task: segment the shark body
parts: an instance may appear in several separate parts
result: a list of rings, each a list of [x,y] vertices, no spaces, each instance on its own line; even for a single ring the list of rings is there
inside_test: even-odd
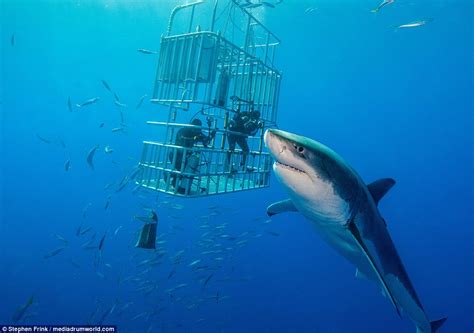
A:
[[[367,185],[363,182],[361,178],[341,157],[329,148],[314,140],[280,130],[270,129],[265,134],[265,143],[275,161],[273,169],[278,179],[286,188],[290,198],[270,205],[266,210],[269,215],[290,211],[298,211],[311,221],[322,238],[340,254],[357,267],[356,276],[366,278],[375,282],[390,301],[399,315],[402,309],[414,323],[418,333],[434,333],[444,322],[446,318],[430,322],[405,269],[387,229],[386,224],[377,207],[379,201],[396,182],[389,178],[379,180]]]

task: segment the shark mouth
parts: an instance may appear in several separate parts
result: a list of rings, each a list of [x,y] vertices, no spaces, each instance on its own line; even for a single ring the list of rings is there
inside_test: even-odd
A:
[[[276,165],[286,169],[288,169],[292,171],[305,174],[305,173],[307,173],[302,170],[287,164],[282,163],[277,160],[275,160],[275,163]]]

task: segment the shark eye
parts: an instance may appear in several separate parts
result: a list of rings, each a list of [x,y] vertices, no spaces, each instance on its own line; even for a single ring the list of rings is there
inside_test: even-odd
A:
[[[299,146],[295,144],[293,144],[294,149],[296,150],[298,154],[301,158],[306,159],[305,152],[305,148],[301,146]]]
[[[294,149],[298,151],[300,153],[304,153],[304,147],[300,146],[298,146],[295,144],[293,144]]]

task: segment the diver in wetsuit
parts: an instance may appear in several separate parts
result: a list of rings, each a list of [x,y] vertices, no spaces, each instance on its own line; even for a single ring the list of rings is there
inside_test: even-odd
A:
[[[206,148],[216,134],[215,130],[211,131],[209,135],[205,135],[200,128],[190,127],[184,127],[179,129],[176,135],[175,145],[186,148],[192,148],[196,143],[201,142]],[[197,161],[197,159],[191,159],[193,154],[191,150],[186,151],[186,156],[184,153],[184,149],[176,149],[176,157],[173,163],[174,156],[173,152],[169,152],[169,159],[173,164],[174,169],[184,173],[190,166],[190,169],[197,168],[197,165],[191,165],[191,161]],[[171,176],[171,183],[173,187],[176,187],[177,180],[187,179],[191,182],[194,177],[187,176],[183,176],[172,173]],[[192,120],[191,125],[202,127],[202,121],[196,118]],[[181,186],[181,181],[178,185],[177,192],[181,194],[186,194],[186,188]]]
[[[229,123],[229,130],[233,132],[239,132],[239,134],[228,133],[227,136],[229,145],[229,149],[226,160],[226,171],[232,171],[230,164],[231,156],[234,151],[237,143],[242,150],[243,155],[240,166],[245,168],[247,156],[249,152],[249,148],[247,140],[248,136],[254,136],[262,126],[263,123],[260,120],[260,112],[255,110],[251,111],[237,112]]]

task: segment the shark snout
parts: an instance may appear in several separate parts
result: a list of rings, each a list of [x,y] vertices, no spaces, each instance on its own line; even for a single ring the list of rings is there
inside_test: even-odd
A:
[[[265,132],[264,139],[264,141],[267,148],[269,149],[270,153],[275,160],[279,161],[279,159],[280,155],[284,153],[287,149],[288,148],[286,142],[281,139],[275,132],[277,130],[269,129]]]

